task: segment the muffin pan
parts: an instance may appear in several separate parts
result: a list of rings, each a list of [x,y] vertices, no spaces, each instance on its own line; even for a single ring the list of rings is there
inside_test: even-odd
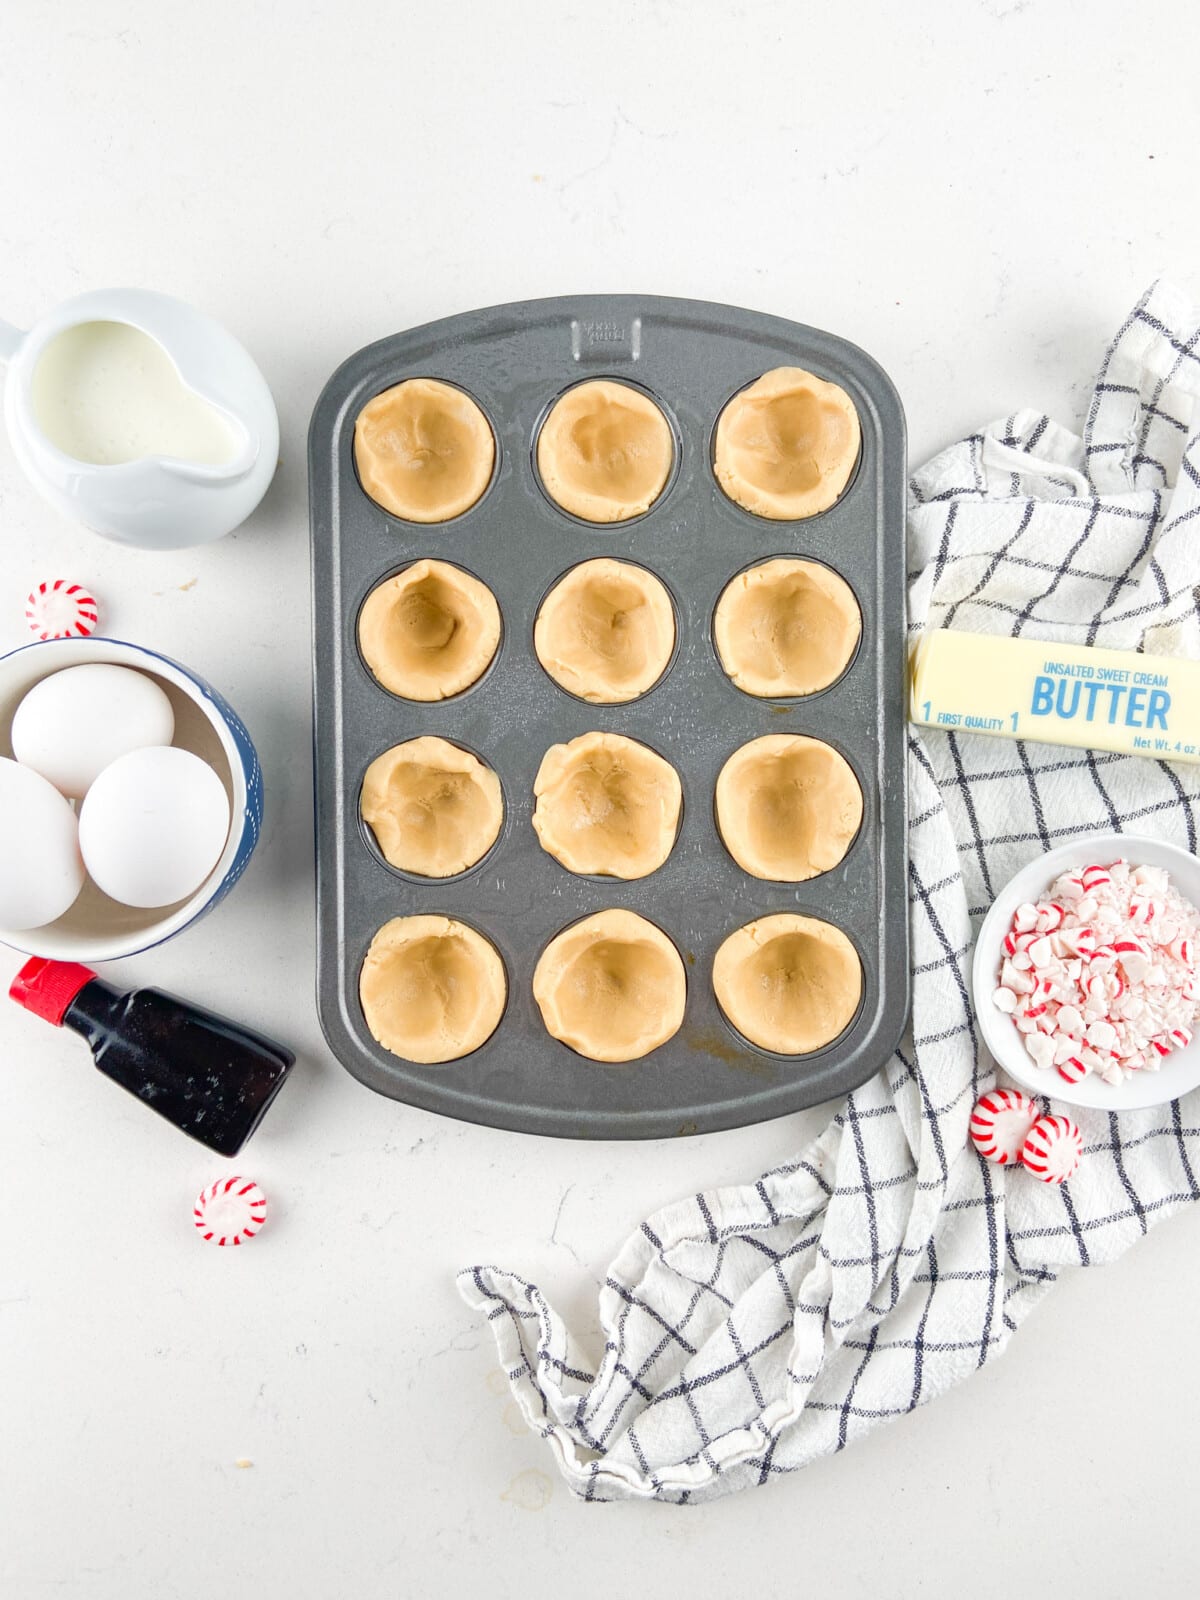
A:
[[[510,1129],[580,1138],[664,1137],[743,1125],[807,1107],[855,1088],[887,1060],[903,1029],[909,1003],[904,742],[904,417],[890,380],[864,352],[833,336],[767,315],[706,303],[650,297],[598,296],[535,301],[469,313],[388,338],[356,353],[332,376],[313,413],[309,450],[312,530],[319,1012],[332,1051],[349,1071],[377,1092],[447,1115]],[[671,938],[685,962],[688,991],[683,1025],[668,1042],[631,1064],[607,1065],[583,1058],[547,1033],[532,994],[533,969],[552,938],[588,914],[617,906],[639,913]],[[657,871],[633,881],[573,875],[542,849],[532,826],[534,778],[547,749],[594,730],[629,735],[665,757],[683,780],[683,815],[673,852]],[[824,513],[796,522],[766,520],[740,509],[718,486],[711,461],[717,418],[730,398],[771,368],[798,365],[843,387],[855,403],[863,432],[859,464],[840,500]],[[374,934],[394,916],[446,915],[479,930],[501,953],[509,982],[506,1012],[491,1038],[469,1056],[428,1068],[398,1058],[373,1040],[359,1004],[359,972]],[[713,810],[716,778],[731,753],[754,737],[793,732],[824,740],[847,759],[862,788],[863,817],[857,838],[836,868],[798,885],[754,878],[737,866],[720,839]],[[863,615],[862,639],[849,669],[829,688],[802,699],[754,699],[732,684],[717,659],[711,623],[717,600],[734,574],[777,555],[822,561],[850,584]],[[846,933],[863,963],[863,1002],[840,1038],[808,1056],[781,1056],[750,1043],[723,1017],[712,991],[712,958],[727,936],[752,920],[787,911],[825,920]],[[538,664],[532,634],[544,595],[574,565],[598,555],[635,561],[662,579],[676,608],[677,646],[664,676],[638,700],[591,705],[562,690]],[[365,494],[354,469],[356,415],[378,393],[409,377],[439,378],[464,390],[482,409],[496,435],[497,459],[491,485],[469,510],[447,523],[400,522]],[[424,879],[389,868],[359,818],[359,792],[368,765],[391,746],[428,733],[462,746],[496,770],[506,811],[499,840],[478,865],[451,879]],[[502,644],[480,681],[453,698],[423,705],[393,696],[372,677],[357,648],[357,615],[374,586],[422,557],[449,561],[484,581],[501,606]],[[588,378],[610,378],[642,388],[662,410],[676,439],[668,484],[648,512],[620,523],[588,523],[556,507],[537,478],[537,432],[556,399]]]

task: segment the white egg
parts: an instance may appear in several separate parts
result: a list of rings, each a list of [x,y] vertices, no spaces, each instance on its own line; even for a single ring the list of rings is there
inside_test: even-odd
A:
[[[79,819],[79,836],[83,859],[93,880],[108,896],[126,905],[149,908],[170,905],[191,895],[204,881],[218,861],[229,834],[230,808],[225,788],[213,768],[190,752],[173,746],[140,749],[120,756],[94,780],[83,802]]]
[[[0,758],[0,927],[12,933],[40,927],[54,921],[71,907],[82,887],[85,875],[79,847],[77,818],[68,801],[42,775],[7,758]]]
[[[14,717],[10,736],[15,759],[38,772],[71,798],[82,799],[99,773],[126,752],[147,747],[170,745],[174,734],[174,713],[166,693],[152,678],[136,670],[114,664],[94,663],[64,669],[42,680],[23,697]]]

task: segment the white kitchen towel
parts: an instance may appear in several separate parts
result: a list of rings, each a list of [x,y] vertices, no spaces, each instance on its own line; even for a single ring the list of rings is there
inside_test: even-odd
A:
[[[1109,1262],[1175,1208],[1200,1197],[1200,1091],[1154,1111],[1078,1113],[1086,1151],[1079,1174],[1059,1189],[984,1162],[967,1141],[968,1112],[995,1072],[975,1030],[967,975],[974,927],[998,888],[1022,865],[1079,832],[1120,829],[1158,835],[1196,851],[1200,769],[1036,744],[909,730],[913,1020],[902,1046],[798,1159],[746,1185],[703,1193],[660,1209],[627,1241],[609,1270],[598,1304],[605,1351],[597,1373],[535,1285],[490,1266],[460,1274],[462,1295],[489,1320],[526,1422],[546,1437],[572,1490],[590,1500],[649,1498],[692,1504],[787,1474],[936,1396],[1002,1352],[1011,1334],[1064,1268]],[[1095,388],[1083,438],[1028,410],[1006,418],[941,453],[912,479],[909,519],[911,633],[930,625],[1200,657],[1200,323],[1176,290],[1152,286],[1117,333]]]

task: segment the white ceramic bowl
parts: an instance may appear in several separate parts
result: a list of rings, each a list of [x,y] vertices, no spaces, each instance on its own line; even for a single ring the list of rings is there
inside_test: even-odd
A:
[[[259,836],[262,812],[262,783],[257,754],[241,719],[215,690],[186,668],[144,647],[102,637],[37,642],[0,658],[0,755],[12,756],[9,732],[18,703],[33,685],[59,670],[87,663],[110,663],[134,668],[154,677],[167,694],[175,714],[175,744],[192,751],[214,767],[226,788],[231,807],[231,830],[218,863],[196,893],[173,907],[146,910],[123,906],[105,896],[89,879],[70,911],[44,928],[15,932],[0,931],[0,942],[26,954],[89,964],[127,957],[169,939],[218,903],[239,878]]]
[[[118,289],[87,292],[56,307],[27,334],[0,322],[0,361],[10,363],[4,387],[4,415],[14,456],[39,492],[65,515],[116,542],[152,549],[176,549],[210,542],[240,525],[262,500],[278,465],[279,432],[276,410],[264,378],[244,348],[221,325],[189,305],[151,290]],[[182,387],[209,404],[227,421],[236,444],[230,461],[213,465],[159,454],[109,465],[76,460],[57,447],[41,428],[33,401],[33,374],[49,343],[69,328],[91,322],[116,322],[138,329],[160,346],[174,367]]]
[[[1159,840],[1133,835],[1102,833],[1088,835],[1045,854],[1015,875],[996,897],[980,929],[974,952],[972,983],[977,1018],[985,1044],[1006,1074],[1026,1089],[1073,1105],[1115,1111],[1143,1108],[1166,1103],[1200,1085],[1200,1031],[1190,1045],[1167,1056],[1158,1071],[1143,1071],[1113,1087],[1093,1074],[1076,1084],[1067,1083],[1053,1068],[1039,1069],[1028,1055],[1014,1021],[993,1004],[1003,940],[1018,904],[1039,901],[1062,871],[1091,864],[1108,865],[1122,857],[1134,865],[1152,865],[1166,869],[1181,896],[1200,907],[1200,860],[1185,850]]]

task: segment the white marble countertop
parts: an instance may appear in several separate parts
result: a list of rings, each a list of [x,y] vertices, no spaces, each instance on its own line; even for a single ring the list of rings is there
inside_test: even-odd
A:
[[[120,550],[62,522],[36,499],[0,441],[0,647],[23,643],[21,600],[36,579],[64,573],[95,585],[111,632],[176,654],[227,692],[255,735],[267,775],[267,829],[245,881],[215,914],[165,948],[112,969],[118,979],[170,987],[293,1041],[302,1059],[244,1161],[275,1205],[268,1231],[246,1252],[205,1250],[189,1226],[193,1195],[224,1167],[92,1072],[83,1045],[4,1005],[0,1022],[0,1587],[6,1600],[384,1596],[795,1593],[860,1596],[1153,1593],[1162,1600],[1195,1592],[1183,1537],[1194,1516],[1200,1387],[1184,1378],[1200,1303],[1200,1214],[1170,1220],[1116,1266],[1064,1280],[998,1364],[943,1400],[771,1490],[691,1511],[575,1504],[503,1391],[489,1335],[457,1299],[452,1270],[485,1257],[528,1271],[589,1326],[597,1276],[643,1213],[683,1192],[752,1175],[810,1137],[828,1111],[722,1135],[650,1147],[539,1142],[442,1120],[371,1095],[325,1049],[314,1013],[305,427],[322,381],[352,349],[389,332],[476,305],[587,288],[670,293],[747,304],[835,330],[866,346],[893,374],[907,406],[914,463],[971,426],[1027,403],[1074,422],[1109,332],[1159,270],[1200,292],[1200,214],[1192,191],[1200,124],[1185,0],[1147,6],[952,0],[902,7],[611,0],[606,6],[336,4],[65,0],[0,8],[0,315],[20,325],[84,288],[130,283],[171,291],[219,317],[248,344],[273,386],[283,422],[282,469],[259,515],[220,545],[166,556]]]

